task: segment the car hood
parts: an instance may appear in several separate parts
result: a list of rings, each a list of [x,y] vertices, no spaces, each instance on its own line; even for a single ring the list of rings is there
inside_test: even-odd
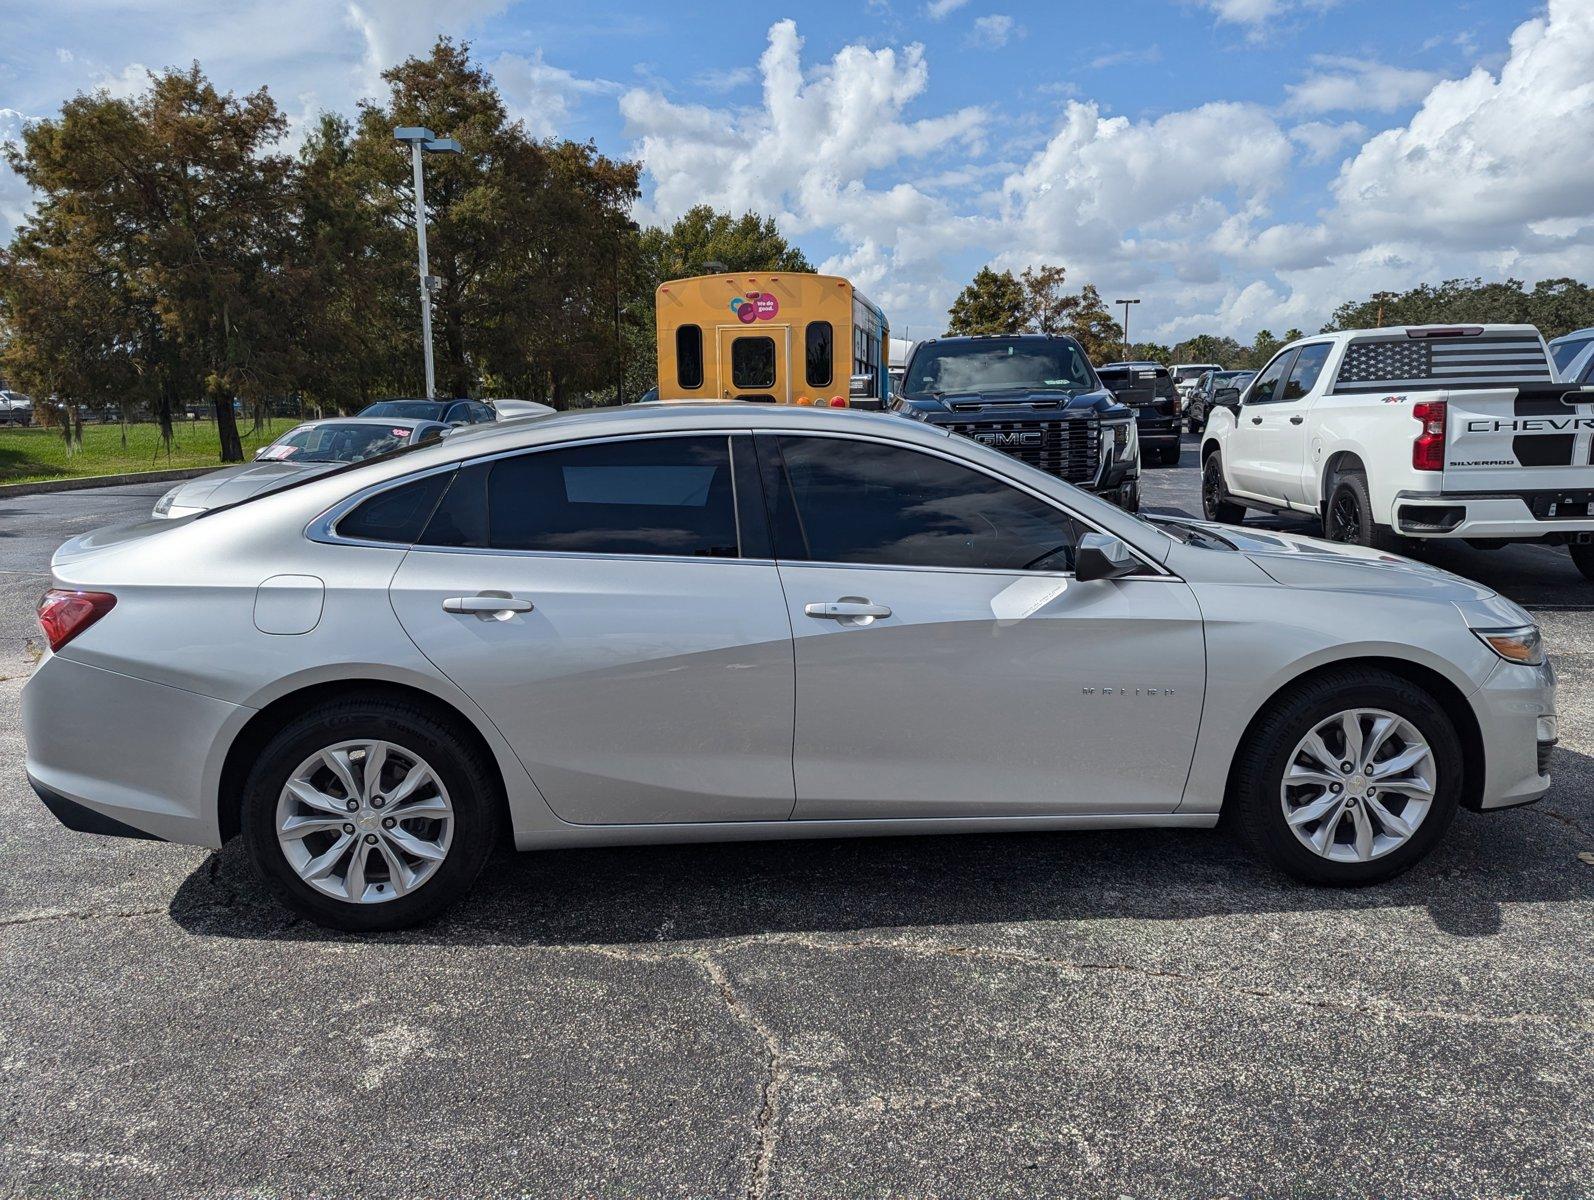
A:
[[[923,393],[903,394],[899,399],[899,406],[906,412],[923,418],[955,413],[960,415],[971,414],[1009,418],[1033,411],[1038,416],[1105,414],[1118,411],[1128,412],[1108,390],[1073,393],[1055,390],[1019,390],[1007,390],[950,392],[937,395]]]
[[[1434,566],[1379,550],[1286,533],[1192,521],[1187,523],[1207,530],[1227,540],[1271,578],[1283,586],[1335,591],[1381,593],[1396,592],[1463,604],[1489,600],[1498,594],[1492,589]]]
[[[186,482],[175,490],[172,503],[174,507],[210,509],[233,503],[286,484],[326,472],[344,464],[334,463],[303,463],[263,461],[222,469]]]

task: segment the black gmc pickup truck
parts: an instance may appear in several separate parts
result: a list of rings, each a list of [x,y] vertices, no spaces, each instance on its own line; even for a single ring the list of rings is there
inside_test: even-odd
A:
[[[1132,512],[1139,510],[1140,451],[1134,412],[1104,387],[1077,341],[1063,335],[1021,334],[946,337],[919,342],[911,351],[892,410],[903,416],[940,426],[1006,452],[1063,480],[1097,493]]]

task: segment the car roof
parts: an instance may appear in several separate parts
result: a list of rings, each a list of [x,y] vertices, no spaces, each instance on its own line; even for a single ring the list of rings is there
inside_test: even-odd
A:
[[[329,417],[310,419],[295,425],[294,429],[336,424],[341,425],[380,426],[386,427],[401,426],[412,427],[440,422],[433,422],[426,418],[404,417]]]
[[[965,343],[985,341],[1027,341],[1046,342],[1061,341],[1078,342],[1071,335],[1033,332],[1018,332],[1020,333],[1002,334],[949,335],[938,338],[927,338],[913,344],[912,351],[922,346],[947,343]]]
[[[1580,340],[1594,336],[1594,326],[1569,332],[1551,340],[1548,345],[1555,346],[1567,341]]]

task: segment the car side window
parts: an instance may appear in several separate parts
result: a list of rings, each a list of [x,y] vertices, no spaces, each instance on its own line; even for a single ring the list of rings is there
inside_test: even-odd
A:
[[[1301,399],[1310,393],[1320,378],[1331,349],[1330,342],[1304,345],[1299,348],[1280,397],[1281,403]]]
[[[454,471],[440,471],[382,491],[364,501],[337,522],[336,533],[343,538],[399,544],[412,544],[419,538],[439,500],[454,478]]]
[[[524,453],[465,468],[419,540],[423,545],[484,547],[498,550],[701,557],[735,557],[740,553],[729,441],[724,435],[618,439]]]
[[[988,474],[928,453],[866,440],[796,436],[760,437],[759,454],[771,503],[777,557],[786,560],[894,566],[1057,572],[1072,570],[1081,526],[1066,513]]]
[[[1244,400],[1247,406],[1274,402],[1280,398],[1280,384],[1285,376],[1286,370],[1297,352],[1293,348],[1281,352],[1271,361],[1256,378]]]

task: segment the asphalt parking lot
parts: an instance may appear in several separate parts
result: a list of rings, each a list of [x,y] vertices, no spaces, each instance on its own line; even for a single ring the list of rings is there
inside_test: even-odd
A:
[[[1594,831],[1594,592],[1558,550],[1442,550],[1433,561],[1496,586],[1536,611],[1563,682],[1556,790],[1537,806],[1485,817],[1462,813],[1432,858],[1393,884],[1347,893],[1295,886],[1250,861],[1220,833],[1151,831],[599,850],[506,856],[492,862],[475,896],[441,923],[407,934],[355,938],[296,922],[257,889],[238,854],[88,837],[60,829],[25,784],[17,708],[50,550],[73,533],[147,511],[163,484],[0,500],[0,1195],[1081,1195],[1098,1196],[1279,1195],[1588,1196],[1594,1054]],[[1198,510],[1196,471],[1188,449],[1182,467],[1148,472],[1147,508]]]

